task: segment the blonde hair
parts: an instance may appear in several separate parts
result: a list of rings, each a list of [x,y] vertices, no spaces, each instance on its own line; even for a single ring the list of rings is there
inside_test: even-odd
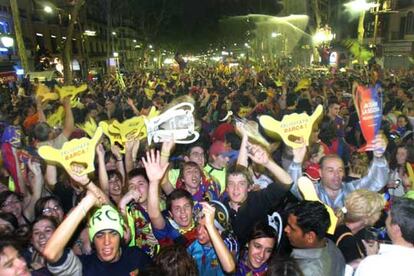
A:
[[[369,165],[369,160],[367,154],[365,153],[354,152],[351,156],[350,161],[350,170],[351,172],[356,174],[361,175],[361,177],[365,176],[367,174]]]
[[[345,198],[344,208],[340,209],[337,214],[339,219],[339,223],[343,224],[347,222],[357,222],[363,220],[366,226],[370,226],[374,225],[379,218],[384,207],[385,201],[383,197],[378,193],[363,189],[359,189],[352,192]]]

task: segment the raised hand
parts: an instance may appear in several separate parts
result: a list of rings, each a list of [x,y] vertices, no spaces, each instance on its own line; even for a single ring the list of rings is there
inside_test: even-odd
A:
[[[202,213],[205,219],[205,224],[211,226],[215,225],[214,224],[215,212],[216,211],[215,208],[206,202],[200,202],[201,206],[202,204],[203,210],[202,208]]]
[[[98,156],[103,157],[105,155],[105,151],[104,147],[102,143],[99,143],[96,148],[96,153]]]
[[[120,210],[122,214],[125,214],[126,212],[126,208],[127,204],[133,200],[137,202],[139,202],[139,201],[141,197],[141,193],[137,190],[133,189],[129,191],[123,196],[118,205]]]
[[[35,161],[32,161],[32,159],[29,159],[27,164],[29,169],[33,174],[37,176],[42,174],[41,170],[40,163]]]
[[[95,200],[94,205],[95,203],[95,206],[99,207],[105,204],[109,204],[110,203],[109,199],[104,193],[102,190],[95,186],[94,187],[93,189],[88,189],[87,194],[93,196]]]
[[[292,149],[293,155],[293,161],[296,163],[303,163],[307,150],[306,143],[305,145],[304,141],[302,137],[301,139],[294,142],[302,144],[302,146],[298,148],[294,148]]]
[[[77,175],[84,170],[84,167],[82,165],[72,164],[71,167],[71,171],[68,171],[69,176],[77,183],[81,185],[82,186],[86,186],[90,181],[89,177],[85,174],[86,175]]]
[[[150,182],[158,182],[162,179],[165,172],[168,167],[168,162],[164,164],[161,164],[160,152],[159,151],[155,151],[152,149],[151,151],[147,151],[146,155],[146,159],[142,157],[142,163],[143,163],[146,170],[147,175]]]
[[[384,135],[383,134],[379,134],[375,137],[374,144],[374,149],[373,153],[375,157],[382,157],[385,152],[388,142]]]
[[[111,151],[118,160],[123,158],[122,157],[122,156],[120,152],[121,151],[120,147],[116,145],[112,145],[111,147]]]

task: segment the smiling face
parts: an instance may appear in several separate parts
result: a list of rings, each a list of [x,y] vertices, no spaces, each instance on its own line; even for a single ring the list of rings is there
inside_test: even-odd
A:
[[[104,262],[112,263],[117,261],[120,257],[120,237],[119,233],[114,230],[102,230],[97,233],[94,238],[94,244],[96,249],[96,253],[99,259]]]
[[[249,242],[248,251],[248,264],[251,268],[255,269],[259,268],[265,263],[268,261],[272,253],[275,243],[275,238],[262,237],[264,238],[260,238],[254,239]]]
[[[246,199],[248,194],[249,188],[249,183],[245,176],[242,174],[230,174],[227,179],[227,185],[226,190],[229,196],[231,202],[235,204],[239,204],[243,203]]]
[[[31,242],[35,249],[39,252],[43,252],[45,246],[47,242],[55,231],[55,227],[51,221],[47,219],[43,219],[33,224],[32,237]]]
[[[191,225],[192,219],[192,211],[193,207],[191,203],[187,198],[183,197],[178,199],[172,200],[170,214],[174,221],[182,228],[187,228]]]
[[[120,196],[122,193],[122,182],[118,175],[114,174],[113,174],[111,178],[108,180],[109,188],[109,194],[112,196]]]

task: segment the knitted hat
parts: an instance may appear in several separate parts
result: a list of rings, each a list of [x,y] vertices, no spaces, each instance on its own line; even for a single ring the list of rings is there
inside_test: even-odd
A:
[[[90,240],[92,241],[97,233],[103,230],[114,230],[118,232],[122,239],[124,233],[123,228],[123,220],[118,211],[110,205],[104,205],[95,211],[89,220],[89,227],[88,231]]]

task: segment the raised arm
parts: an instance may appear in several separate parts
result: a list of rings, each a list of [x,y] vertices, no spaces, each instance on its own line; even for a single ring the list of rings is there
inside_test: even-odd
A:
[[[140,112],[139,111],[136,107],[134,103],[133,99],[129,98],[127,100],[127,104],[129,105],[136,116],[140,116]]]
[[[73,235],[76,229],[91,208],[95,205],[108,202],[107,198],[100,189],[91,182],[86,175],[81,177],[70,175],[74,180],[82,185],[87,187],[88,190],[86,195],[69,214],[59,226],[48,241],[43,252],[43,255],[49,263],[56,263],[61,257],[65,247]]]
[[[121,149],[117,145],[113,145],[112,147],[111,145],[111,151],[115,157],[116,159],[116,165],[117,171],[121,174],[122,178],[122,186],[126,185],[125,184],[126,177],[125,174],[125,170],[122,155],[120,152]]]
[[[302,166],[306,153],[307,149],[305,144],[303,142],[301,148],[295,148],[292,150],[293,154],[293,158],[292,162],[289,167],[288,172],[291,177],[293,181],[293,184],[291,188],[291,192],[299,199],[303,199],[299,191],[298,186],[298,180],[302,175]]]
[[[63,135],[67,138],[69,138],[72,133],[75,129],[74,119],[71,106],[70,98],[68,97],[66,97],[62,102],[65,112],[65,116],[63,132],[62,131]]]
[[[237,161],[237,165],[243,166],[243,167],[247,168],[248,166],[248,138],[247,134],[242,125],[242,123],[238,122],[237,121],[236,126],[237,130],[241,132],[239,133],[242,133],[242,139],[238,157]]]
[[[345,183],[345,185],[353,189],[365,189],[377,192],[383,188],[387,184],[389,175],[389,167],[387,161],[383,155],[386,149],[387,145],[387,141],[382,135],[378,135],[374,141],[375,147],[374,152],[373,150],[374,157],[366,176],[360,179]]]
[[[268,152],[263,149],[263,148],[259,146],[248,142],[248,155],[252,160],[254,162],[260,165],[262,165],[272,173],[276,180],[280,182],[281,184],[288,185],[292,184],[292,179],[288,173],[282,168],[273,161],[269,156]]]
[[[209,235],[212,244],[217,255],[224,272],[229,273],[233,272],[235,269],[235,262],[232,254],[227,247],[224,242],[220,234],[214,224],[215,208],[203,201],[201,204],[203,208],[203,213],[205,217],[205,226]]]
[[[171,137],[171,141],[167,141],[162,144],[161,155],[161,164],[169,164],[169,158],[173,149],[175,145],[175,142],[174,142]],[[170,170],[168,170],[161,181],[161,186],[163,190],[167,195],[174,191],[174,187],[172,183],[170,183],[169,176]]]
[[[55,165],[48,164],[46,165],[45,180],[46,182],[53,191],[55,186],[57,183],[57,169]]]
[[[162,215],[160,208],[159,187],[161,179],[162,179],[166,171],[169,164],[167,163],[162,164],[159,151],[150,150],[152,151],[146,153],[146,159],[142,157],[142,161],[146,170],[149,181],[148,206],[148,212],[152,225],[156,229],[164,229],[166,221]]]
[[[96,154],[98,161],[98,169],[99,185],[102,190],[105,194],[109,196],[109,181],[108,176],[105,165],[105,151],[103,146],[101,142],[100,144],[97,145],[96,150]]]
[[[138,140],[129,140],[126,142],[125,149],[125,165],[126,173],[128,173],[135,167],[134,164],[136,160],[140,144],[140,141]]]
[[[26,217],[30,220],[34,220],[34,207],[36,202],[41,196],[42,191],[44,182],[44,179],[41,171],[40,164],[37,162],[33,162],[31,158],[28,162],[28,164],[29,170],[33,173],[34,177],[33,178],[29,180],[31,185],[32,191],[32,195],[28,194],[28,191],[26,191],[27,195],[25,197],[25,206],[24,213]]]

